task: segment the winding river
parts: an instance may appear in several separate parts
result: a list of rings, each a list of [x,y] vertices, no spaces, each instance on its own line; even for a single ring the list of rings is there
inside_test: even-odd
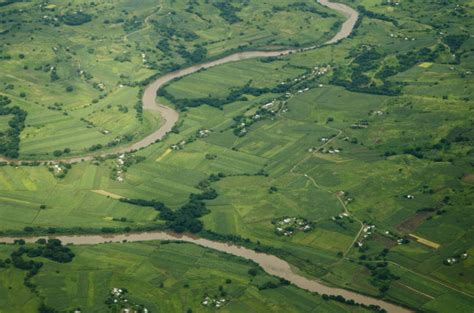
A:
[[[287,262],[273,255],[263,253],[259,253],[250,249],[236,245],[178,234],[163,232],[144,232],[140,233],[136,233],[109,235],[80,235],[74,236],[66,235],[53,237],[61,240],[64,244],[87,245],[93,245],[114,242],[118,243],[126,241],[129,242],[134,242],[158,240],[176,240],[188,242],[250,260],[261,266],[263,270],[269,274],[280,278],[284,278],[296,286],[305,290],[319,293],[317,294],[340,295],[347,299],[351,299],[358,303],[369,305],[377,305],[391,313],[407,313],[411,311],[397,305],[347,290],[328,286],[316,280],[308,278],[296,273]],[[0,242],[13,243],[16,238],[10,237],[0,237]],[[28,237],[23,239],[27,242],[33,243],[37,240],[44,237]]]
[[[145,232],[141,233],[121,234],[107,236],[99,235],[55,236],[65,244],[90,245],[111,242],[133,242],[157,240],[178,240],[195,244],[251,260],[260,265],[264,271],[271,275],[286,279],[296,286],[309,291],[321,294],[338,295],[356,302],[368,305],[377,305],[389,312],[398,313],[406,313],[411,311],[391,303],[340,288],[329,287],[316,280],[308,278],[294,272],[287,262],[275,256],[257,252],[247,248],[221,242],[164,232]],[[144,109],[161,115],[164,123],[154,132],[132,145],[115,150],[114,153],[124,153],[146,147],[163,138],[172,128],[179,119],[179,114],[175,110],[156,101],[157,91],[165,84],[177,78],[194,73],[200,70],[235,61],[259,57],[268,57],[283,56],[288,54],[317,48],[318,45],[302,49],[293,49],[274,51],[252,51],[236,53],[213,61],[192,66],[184,69],[169,73],[155,80],[146,87],[142,98]],[[319,3],[343,14],[347,18],[336,35],[324,44],[331,44],[336,43],[350,35],[358,19],[358,12],[343,4],[331,2],[327,0],[318,0]],[[89,156],[78,157],[60,160],[69,163],[91,160],[97,155],[87,155]],[[10,237],[0,237],[0,242],[13,243],[16,238]],[[29,237],[24,239],[28,242],[34,242],[42,237]],[[101,156],[110,155],[109,151]],[[54,162],[59,160],[50,160]]]
[[[147,147],[157,141],[162,139],[173,127],[179,119],[179,113],[173,109],[156,101],[157,91],[165,84],[173,80],[196,72],[202,69],[207,69],[216,66],[231,62],[260,57],[271,57],[284,56],[292,53],[310,50],[318,48],[318,45],[305,48],[270,51],[251,51],[235,53],[219,59],[200,64],[195,65],[163,75],[151,83],[145,88],[142,100],[144,110],[160,114],[162,118],[163,123],[157,130],[138,141],[130,145],[100,154],[92,154],[75,157],[50,160],[37,160],[40,162],[56,162],[75,163],[83,161],[90,161],[97,157],[104,157],[109,155],[130,152]],[[358,19],[358,12],[348,6],[338,3],[334,3],[327,0],[318,0],[319,3],[343,14],[346,18],[340,29],[325,45],[336,43],[350,35]],[[0,161],[5,161],[13,163],[20,163],[22,160],[13,160],[0,157]]]

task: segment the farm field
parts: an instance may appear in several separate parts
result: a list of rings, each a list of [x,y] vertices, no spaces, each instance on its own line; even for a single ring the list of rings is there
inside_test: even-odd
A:
[[[177,79],[158,90],[158,100],[181,112],[176,128],[158,143],[133,153],[69,165],[4,165],[0,167],[0,235],[22,235],[69,233],[114,233],[155,229],[195,232],[197,236],[233,242],[276,255],[291,264],[298,272],[329,284],[373,296],[422,312],[470,312],[474,304],[474,225],[473,121],[473,61],[472,15],[474,8],[470,1],[422,2],[340,1],[358,9],[361,16],[353,35],[338,43],[277,58],[260,58],[231,62]],[[315,2],[306,4],[317,9],[317,13],[285,0],[270,4],[244,1],[237,15],[241,22],[223,23],[219,8],[207,2],[163,1],[159,10],[151,0],[138,7],[123,0],[113,7],[107,2],[97,2],[97,7],[75,1],[91,12],[107,10],[122,17],[133,10],[139,28],[126,28],[127,22],[105,23],[101,17],[69,30],[70,34],[85,41],[83,32],[94,26],[100,42],[90,39],[68,55],[83,67],[100,58],[100,65],[87,68],[107,86],[115,86],[105,96],[83,79],[59,80],[44,88],[32,88],[25,98],[20,96],[21,84],[0,92],[29,113],[20,138],[20,156],[29,159],[51,156],[54,150],[70,147],[66,155],[80,155],[93,144],[107,145],[109,138],[130,134],[137,140],[161,124],[160,117],[145,112],[140,120],[134,107],[145,80],[173,69],[171,63],[190,65],[199,61],[184,58],[178,46],[182,44],[189,50],[203,45],[208,50],[204,59],[214,58],[245,45],[245,49],[265,49],[321,43],[330,38],[342,17]],[[46,303],[62,312],[80,306],[85,311],[100,311],[106,299],[83,294],[76,303],[67,303],[78,288],[75,277],[86,270],[94,273],[83,283],[105,296],[115,284],[127,284],[131,298],[151,306],[152,310],[206,312],[198,285],[213,291],[225,282],[227,270],[233,275],[229,294],[237,300],[219,310],[237,312],[254,308],[258,311],[351,311],[355,309],[288,286],[259,291],[258,284],[270,278],[261,272],[252,282],[247,272],[252,264],[189,244],[162,244],[155,242],[72,247],[77,256],[70,264],[48,262],[33,279]],[[29,98],[38,99],[63,99],[65,110],[40,108]],[[176,217],[170,219],[161,205],[180,215],[191,206],[194,216],[177,226]],[[20,282],[15,299],[28,297],[32,308],[40,304]],[[184,27],[170,38],[160,30],[175,23]],[[13,57],[0,65],[13,73],[21,62]],[[23,280],[15,268],[0,269],[12,281]],[[123,62],[112,59],[127,46],[132,59]],[[51,72],[24,73],[38,84]],[[0,115],[0,131],[8,126],[8,119]],[[13,55],[13,41],[0,52]],[[0,253],[7,257],[12,246],[0,246]],[[75,86],[72,97],[63,90],[73,82]],[[53,0],[55,12],[67,10]],[[157,49],[157,36],[168,38]],[[169,302],[155,304],[154,299],[170,298]],[[142,64],[142,51],[151,61]],[[7,84],[15,78],[1,74]],[[57,67],[70,67],[74,62],[64,62]],[[17,3],[13,6],[28,8],[29,3]],[[7,306],[22,306],[11,299]],[[201,267],[193,270],[190,265],[197,262]],[[117,105],[126,102],[128,111]],[[98,102],[81,107],[98,97]],[[94,42],[92,54],[86,48]],[[26,53],[25,60],[36,58]],[[164,290],[156,287],[164,281]]]
[[[282,285],[279,280],[264,273],[252,263],[238,258],[219,253],[190,244],[148,242],[98,245],[91,247],[71,247],[76,255],[72,263],[57,263],[46,259],[39,273],[32,278],[32,283],[36,285],[36,294],[32,292],[21,283],[26,271],[9,267],[0,270],[0,292],[4,293],[8,290],[8,296],[0,298],[0,310],[13,310],[17,312],[33,312],[40,302],[61,311],[70,311],[78,308],[85,312],[118,312],[120,308],[119,304],[106,304],[107,299],[112,298],[111,293],[114,288],[126,289],[126,297],[131,306],[140,305],[152,312],[187,312],[213,312],[218,309],[223,312],[245,312],[249,310],[280,312],[310,312],[316,310],[327,312],[370,312],[366,309],[347,305],[334,301],[327,301],[318,296],[292,286]],[[15,246],[0,246],[0,259],[7,258]],[[220,308],[210,301],[204,305],[206,297],[212,300],[225,300]],[[270,282],[278,287],[269,288],[263,287]],[[249,274],[249,270],[254,270],[256,275]]]
[[[343,19],[325,7],[312,4],[292,5],[291,1],[281,0],[268,4],[255,2],[242,4],[235,8],[240,16],[224,15],[226,8],[203,1],[162,1],[157,5],[156,1],[147,0],[138,2],[122,1],[97,1],[93,2],[77,1],[68,5],[60,1],[36,2],[14,2],[0,8],[2,23],[0,54],[2,73],[0,80],[1,95],[7,96],[28,113],[22,133],[19,152],[22,159],[43,159],[60,156],[52,152],[68,149],[67,156],[81,155],[98,150],[97,145],[105,149],[139,139],[159,127],[159,117],[138,110],[141,89],[150,76],[163,74],[184,65],[198,62],[237,50],[263,49],[267,47],[302,46],[322,42],[334,32],[331,27]]]

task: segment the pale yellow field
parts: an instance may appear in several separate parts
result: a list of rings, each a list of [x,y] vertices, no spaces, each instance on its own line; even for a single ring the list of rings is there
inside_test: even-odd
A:
[[[121,196],[104,190],[90,190],[93,192],[102,195],[107,196],[114,199],[121,199],[125,198]]]
[[[440,244],[436,243],[421,237],[417,236],[413,234],[411,234],[409,235],[418,241],[416,242],[418,242],[425,245],[435,249],[438,249],[440,246]]]

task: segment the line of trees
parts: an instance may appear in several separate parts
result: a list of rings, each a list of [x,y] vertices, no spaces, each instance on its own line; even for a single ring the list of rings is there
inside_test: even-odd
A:
[[[151,207],[160,212],[159,218],[166,221],[166,227],[176,232],[180,233],[188,231],[192,233],[197,233],[203,230],[203,223],[198,219],[201,217],[210,212],[204,201],[217,198],[218,194],[215,189],[210,186],[211,182],[217,181],[224,177],[223,173],[209,175],[209,177],[198,184],[197,188],[201,190],[202,192],[198,194],[190,194],[188,202],[176,210],[174,211],[167,207],[163,202],[155,200],[133,199],[120,199],[120,201],[140,206]]]
[[[278,86],[271,88],[266,87],[262,88],[251,87],[251,80],[242,87],[233,89],[226,97],[220,98],[216,98],[211,96],[191,99],[185,98],[178,99],[172,94],[166,90],[166,86],[158,90],[157,95],[165,98],[175,105],[181,110],[185,110],[189,107],[197,107],[204,104],[221,109],[224,105],[238,101],[245,101],[249,100],[244,95],[251,95],[257,97],[269,93],[284,93],[288,91],[296,84],[292,82],[284,84],[279,84]]]
[[[18,107],[19,106],[7,107],[12,101],[6,96],[0,96],[0,115],[13,115],[12,119],[8,123],[9,128],[6,130],[0,132],[0,153],[8,157],[13,158],[17,158],[19,155],[20,133],[24,129],[27,112]]]

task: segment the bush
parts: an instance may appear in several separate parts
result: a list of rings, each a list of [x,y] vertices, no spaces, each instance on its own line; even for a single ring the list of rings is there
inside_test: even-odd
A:
[[[85,23],[89,22],[92,20],[92,16],[88,14],[81,12],[75,12],[73,13],[69,13],[65,14],[62,18],[63,23],[67,25],[74,26],[81,25]]]
[[[248,274],[251,276],[256,276],[258,272],[258,269],[254,268],[252,268],[248,270]]]

